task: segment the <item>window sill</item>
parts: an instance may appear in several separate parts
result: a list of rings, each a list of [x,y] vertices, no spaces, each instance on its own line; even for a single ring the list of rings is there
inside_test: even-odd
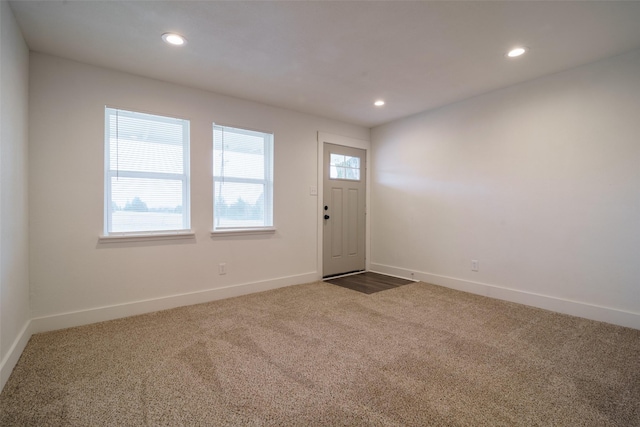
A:
[[[195,233],[189,229],[184,231],[166,232],[144,233],[127,233],[107,235],[103,235],[99,236],[99,243],[108,243],[131,242],[157,241],[164,240],[192,239],[195,238]]]
[[[215,230],[211,231],[211,237],[232,236],[257,235],[275,234],[277,228],[273,227],[260,227],[258,228],[249,228],[233,229],[229,229]]]

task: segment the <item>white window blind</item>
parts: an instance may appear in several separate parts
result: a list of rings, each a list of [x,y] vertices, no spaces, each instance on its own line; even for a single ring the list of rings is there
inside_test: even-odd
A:
[[[213,125],[213,133],[214,217],[214,230],[239,229],[273,226],[273,134],[225,126]]]
[[[105,235],[133,233],[148,233],[186,230],[190,228],[189,197],[189,121],[185,120],[110,108],[105,108]]]

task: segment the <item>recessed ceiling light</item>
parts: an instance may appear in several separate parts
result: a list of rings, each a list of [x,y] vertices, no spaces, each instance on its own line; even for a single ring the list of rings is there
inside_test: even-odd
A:
[[[523,55],[526,51],[527,50],[523,47],[518,47],[511,50],[507,53],[507,56],[511,58],[517,57]]]
[[[378,100],[374,102],[374,105],[378,107],[385,105],[385,102],[382,100]]]
[[[166,43],[178,46],[183,45],[186,43],[186,39],[182,36],[178,34],[174,33],[164,33],[163,35],[162,33],[162,38]]]

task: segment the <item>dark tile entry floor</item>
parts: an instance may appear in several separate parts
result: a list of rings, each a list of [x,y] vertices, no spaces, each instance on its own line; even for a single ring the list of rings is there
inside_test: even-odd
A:
[[[364,272],[358,274],[331,279],[324,279],[325,282],[340,286],[367,294],[372,294],[381,291],[398,287],[407,284],[414,283],[413,281],[371,272]]]

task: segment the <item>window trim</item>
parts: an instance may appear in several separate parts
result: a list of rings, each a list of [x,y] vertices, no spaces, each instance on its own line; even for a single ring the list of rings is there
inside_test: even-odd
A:
[[[275,232],[274,213],[274,202],[273,194],[274,190],[275,148],[275,132],[213,122],[212,125],[212,182],[213,186],[212,199],[212,225],[211,236],[235,235],[268,234]],[[264,141],[264,152],[263,156],[264,166],[264,179],[231,177],[224,177],[224,182],[237,183],[259,184],[264,185],[264,203],[271,208],[265,210],[265,214],[264,223],[269,225],[238,227],[239,226],[227,227],[216,227],[215,202],[215,187],[217,182],[220,182],[220,176],[216,176],[215,165],[215,134],[216,128],[231,128],[247,135],[261,134],[259,136],[270,135],[269,141]]]
[[[147,235],[150,240],[157,240],[161,237],[166,238],[180,234],[191,234],[190,183],[190,120],[178,117],[174,117],[147,112],[127,110],[105,105],[104,116],[104,208],[103,235],[99,237],[100,242],[113,239],[125,240],[134,237],[139,239]],[[157,172],[150,172],[111,170],[110,157],[110,131],[109,118],[114,114],[135,117],[139,114],[152,116],[159,122],[173,123],[181,122],[183,135],[183,174]],[[177,230],[158,230],[119,232],[110,231],[112,227],[112,209],[111,196],[112,192],[111,181],[114,176],[129,178],[165,179],[175,181],[181,181],[182,187],[182,228]]]
[[[148,232],[134,233],[120,232],[112,233],[108,235],[100,235],[98,241],[100,243],[116,243],[139,242],[151,241],[170,240],[176,240],[195,239],[195,232],[192,230],[175,230],[177,231]]]
[[[210,233],[212,237],[236,236],[251,235],[264,235],[275,234],[277,230],[275,227],[247,227],[245,228],[228,228],[213,230],[212,229]]]

